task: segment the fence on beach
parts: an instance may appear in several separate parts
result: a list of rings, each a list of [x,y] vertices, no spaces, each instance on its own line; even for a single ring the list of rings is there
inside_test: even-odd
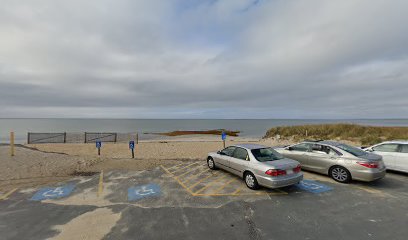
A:
[[[98,141],[109,142],[117,142],[117,133],[95,133],[85,132],[85,143],[90,143]]]
[[[36,133],[28,132],[27,137],[27,142],[28,144],[43,143],[66,143],[66,133]]]
[[[127,142],[133,140],[138,141],[139,137],[137,132],[127,133],[100,132],[66,132],[56,133],[58,132],[50,133],[52,132],[46,133],[41,133],[27,132],[26,143],[31,144],[56,143],[95,143],[96,141],[117,143],[118,142]],[[23,140],[20,140],[20,143],[24,143]]]

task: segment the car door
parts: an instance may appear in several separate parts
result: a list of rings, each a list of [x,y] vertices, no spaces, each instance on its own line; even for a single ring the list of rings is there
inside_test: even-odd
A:
[[[406,172],[408,172],[408,144],[400,144],[398,149],[399,151],[395,153],[395,169],[398,170]]]
[[[317,144],[313,144],[311,149],[312,151],[307,154],[307,158],[308,166],[311,170],[322,173],[327,173],[327,169],[335,163],[339,156],[339,153],[330,147],[325,145]]]
[[[238,175],[242,175],[243,171],[245,171],[247,167],[249,158],[248,155],[248,153],[246,149],[239,147],[237,147],[233,153],[232,157],[230,158],[229,159],[229,167],[232,173],[234,173]]]
[[[391,169],[395,169],[396,167],[396,154],[398,151],[399,146],[398,144],[390,143],[385,143],[383,144],[377,145],[373,147],[372,148],[372,152],[382,156],[383,158],[383,160],[387,168]]]
[[[235,152],[236,147],[232,146],[226,148],[222,150],[221,150],[219,154],[217,154],[217,159],[215,159],[216,165],[224,169],[229,170],[229,158],[231,158],[233,154],[234,150]]]
[[[311,150],[312,143],[301,143],[299,144],[293,145],[289,147],[285,148],[285,149],[282,153],[285,157],[296,160],[301,163],[302,167],[303,168],[308,169],[309,167],[307,160],[307,155]]]

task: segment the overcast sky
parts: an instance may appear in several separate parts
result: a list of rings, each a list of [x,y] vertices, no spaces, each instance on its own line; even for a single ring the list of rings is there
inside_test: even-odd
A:
[[[79,117],[134,118],[408,118],[408,0],[338,0],[334,1],[320,0],[154,0],[37,0],[0,0],[0,117]]]

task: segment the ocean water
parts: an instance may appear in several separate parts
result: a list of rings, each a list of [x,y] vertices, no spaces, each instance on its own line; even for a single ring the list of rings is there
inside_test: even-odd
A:
[[[180,119],[0,119],[0,143],[7,143],[9,140],[9,132],[14,130],[17,144],[26,142],[27,132],[113,132],[124,133],[137,132],[141,133],[164,132],[178,130],[203,130],[220,129],[237,130],[241,131],[240,136],[247,137],[262,137],[270,127],[289,125],[315,124],[328,123],[353,123],[365,125],[386,126],[408,126],[408,119],[338,119],[334,120],[320,119],[246,119],[239,120],[219,119],[204,119],[200,120]],[[148,135],[140,134],[141,139],[150,137]]]

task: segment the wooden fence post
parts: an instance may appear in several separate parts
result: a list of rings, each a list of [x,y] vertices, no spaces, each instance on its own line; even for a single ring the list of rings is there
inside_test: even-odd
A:
[[[10,155],[13,156],[15,155],[14,142],[14,132],[10,132]]]

